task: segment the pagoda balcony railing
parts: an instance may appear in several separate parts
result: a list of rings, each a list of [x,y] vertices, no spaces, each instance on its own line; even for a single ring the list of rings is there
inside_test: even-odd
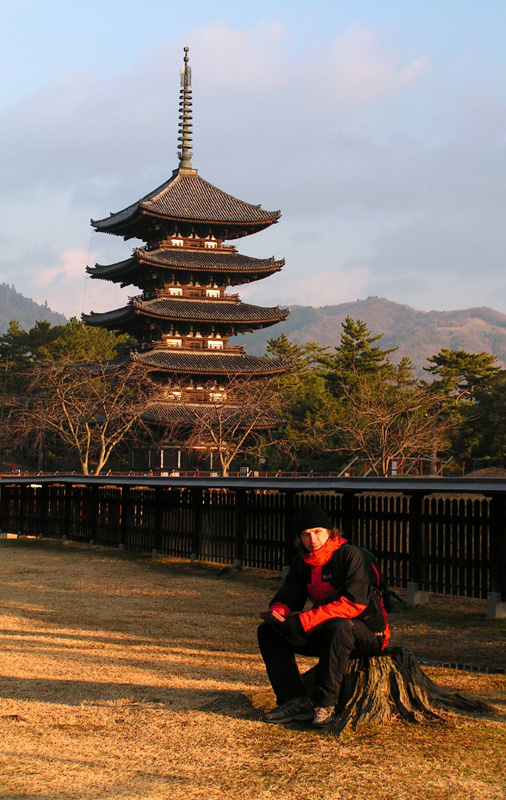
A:
[[[217,389],[202,389],[184,390],[184,389],[174,395],[176,400],[185,403],[223,403],[226,399],[226,393]]]
[[[157,247],[161,247],[164,249],[182,249],[199,250],[227,252],[237,252],[236,246],[232,245],[224,245],[218,240],[194,239],[186,239],[188,238],[179,239],[176,237],[169,237],[158,244]],[[174,240],[178,242],[178,244],[173,244]]]
[[[240,297],[238,293],[217,296],[213,296],[206,294],[207,290],[206,287],[181,287],[182,291],[181,293],[177,293],[171,292],[169,288],[156,289],[153,294],[146,295],[146,299],[161,298],[176,298],[205,300],[216,301],[233,301],[236,303],[240,303]]]
[[[179,352],[191,352],[200,351],[233,354],[245,354],[245,350],[244,346],[236,345],[225,345],[223,348],[209,347],[205,338],[201,339],[183,340],[181,345],[174,344],[163,341],[153,341],[150,348],[157,350],[175,350]]]

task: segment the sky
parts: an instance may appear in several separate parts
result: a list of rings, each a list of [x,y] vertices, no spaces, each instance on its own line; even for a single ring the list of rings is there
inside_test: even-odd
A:
[[[488,306],[506,314],[506,47],[506,3],[502,0],[255,0],[193,0],[0,0],[0,281],[68,316],[120,307],[137,291],[86,278],[86,264],[120,262],[142,243],[94,232],[89,222],[126,207],[165,181],[177,166],[179,75],[185,44],[190,48],[194,110],[194,166],[203,178],[238,198],[283,213],[278,224],[235,243],[246,256],[286,258],[283,272],[239,290],[243,300],[264,305],[332,305],[376,295],[426,311]]]

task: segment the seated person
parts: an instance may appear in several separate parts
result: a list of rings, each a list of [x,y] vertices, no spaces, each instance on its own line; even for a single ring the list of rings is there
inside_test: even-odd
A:
[[[388,644],[389,634],[387,616],[380,597],[378,572],[360,549],[348,543],[332,525],[325,511],[313,503],[305,503],[296,521],[299,550],[279,590],[272,599],[268,610],[259,615],[263,621],[258,630],[259,646],[277,702],[277,707],[263,715],[264,722],[285,723],[296,720],[312,720],[313,726],[321,728],[334,720],[343,675],[349,658],[376,656]],[[306,693],[294,654],[316,656],[319,660],[315,670],[316,686],[313,702]],[[309,596],[312,603],[311,609],[303,610]]]

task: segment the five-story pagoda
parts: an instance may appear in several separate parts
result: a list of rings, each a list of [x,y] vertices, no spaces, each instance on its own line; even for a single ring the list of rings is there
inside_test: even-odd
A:
[[[277,221],[281,214],[239,200],[202,179],[192,165],[191,73],[187,47],[181,72],[179,143],[179,166],[165,183],[128,207],[103,219],[90,222],[96,231],[145,241],[145,247],[135,249],[129,259],[110,265],[98,265],[86,268],[91,277],[138,287],[143,293],[130,299],[126,306],[108,312],[83,315],[86,324],[131,333],[139,342],[139,349],[130,356],[167,385],[167,401],[165,409],[159,408],[159,420],[178,417],[188,422],[188,413],[201,414],[218,393],[224,395],[231,376],[248,378],[268,376],[286,371],[287,362],[247,355],[242,347],[229,345],[229,336],[273,325],[287,317],[288,309],[259,307],[241,302],[239,295],[227,293],[227,289],[272,275],[283,267],[284,260],[252,258],[238,253],[235,246],[224,243],[261,231]]]

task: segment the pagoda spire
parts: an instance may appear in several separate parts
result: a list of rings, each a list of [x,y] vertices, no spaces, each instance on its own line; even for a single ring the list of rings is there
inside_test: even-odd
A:
[[[179,163],[179,169],[192,169],[192,101],[191,78],[191,71],[188,54],[189,48],[184,46],[184,64],[180,72],[180,83],[181,87],[180,91],[179,112],[179,135],[178,140],[180,149],[178,151]]]

